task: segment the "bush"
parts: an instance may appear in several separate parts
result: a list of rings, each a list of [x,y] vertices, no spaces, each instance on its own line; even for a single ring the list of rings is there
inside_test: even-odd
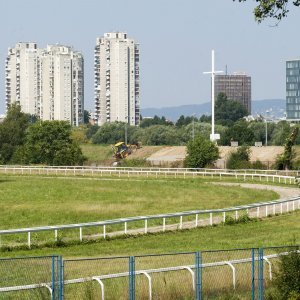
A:
[[[151,163],[145,159],[139,158],[136,158],[132,159],[124,159],[121,161],[120,162],[120,166],[125,167],[151,167]]]
[[[185,166],[189,168],[203,168],[212,164],[219,158],[219,152],[218,148],[215,143],[211,142],[210,140],[206,139],[202,136],[197,136],[194,141],[190,141],[187,146],[187,155],[185,159]]]
[[[298,300],[300,299],[300,259],[299,246],[295,250],[291,251],[288,255],[284,255],[280,256],[279,268],[276,274],[274,283],[275,287],[278,291],[280,296],[279,299],[283,299]]]
[[[251,152],[249,147],[247,146],[241,146],[243,147],[239,147],[236,152],[231,152],[229,157],[227,161],[227,168],[232,169],[246,169],[251,167],[250,158],[250,154]]]

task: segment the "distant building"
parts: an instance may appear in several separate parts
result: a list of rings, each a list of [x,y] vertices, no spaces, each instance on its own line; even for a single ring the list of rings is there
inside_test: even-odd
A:
[[[111,122],[118,121],[125,122],[131,125],[138,125],[140,121],[140,100],[139,96],[140,92],[139,79],[139,45],[133,39],[129,39],[126,33],[115,32],[113,33],[105,33],[103,37],[97,39],[95,49],[95,62],[94,66],[95,82],[95,120],[97,124],[101,125],[107,122]]]
[[[215,75],[215,94],[216,100],[219,93],[225,93],[228,99],[232,100],[237,101],[243,105],[247,110],[250,116],[251,112],[251,77],[243,73],[236,73],[232,75]]]
[[[77,126],[83,122],[84,102],[83,69],[83,57],[81,53],[74,51],[71,47],[60,45],[53,45],[49,46],[45,49],[38,49],[36,43],[18,43],[15,48],[9,48],[6,63],[6,107],[13,103],[19,103],[23,112],[39,116],[43,120],[65,120]]]
[[[296,60],[292,60],[286,61],[286,111],[287,115],[286,116],[287,120],[295,120],[299,121],[300,119],[300,59],[294,59]]]

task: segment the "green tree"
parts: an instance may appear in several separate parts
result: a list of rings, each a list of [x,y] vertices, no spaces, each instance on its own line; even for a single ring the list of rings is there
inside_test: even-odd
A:
[[[238,141],[239,145],[253,145],[255,141],[255,137],[253,131],[247,126],[250,124],[243,120],[236,122],[233,126],[229,127],[225,130],[223,134],[221,134],[220,145],[230,145],[231,140],[232,141]]]
[[[13,156],[15,151],[24,144],[25,137],[27,128],[30,124],[30,115],[25,113],[21,112],[21,106],[14,104],[9,107],[6,118],[4,120],[0,125],[0,163],[4,164],[9,163]]]
[[[251,166],[250,159],[251,150],[250,150],[249,146],[243,146],[238,148],[236,152],[231,152],[227,161],[226,167],[229,169],[245,169],[250,167]]]
[[[148,128],[145,128],[144,133],[144,134],[141,138],[142,144],[145,145],[180,145],[181,141],[180,136],[178,129],[173,126],[156,125]]]
[[[179,119],[177,121],[175,125],[178,127],[181,127],[189,124],[193,122],[194,121],[195,123],[199,121],[198,120],[195,116],[190,116],[184,117],[182,114]]]
[[[268,145],[271,144],[271,138],[273,134],[274,130],[276,126],[275,123],[271,122],[269,122],[266,124],[266,122],[258,121],[254,121],[249,123],[248,127],[253,133],[255,142],[261,142],[264,144],[265,144],[266,138],[266,127],[267,125],[267,139]]]
[[[187,155],[185,159],[185,166],[189,168],[203,168],[207,166],[209,166],[219,158],[219,152],[218,148],[216,144],[205,138],[201,135],[200,135],[196,137],[194,141],[192,140],[188,143],[187,148]]]
[[[215,117],[216,123],[229,126],[233,124],[233,123],[247,115],[248,113],[245,107],[237,101],[229,100],[226,95],[227,94],[221,93],[220,93],[217,98],[215,106]]]
[[[200,117],[199,121],[201,122],[210,123],[211,121],[211,116],[209,116],[204,114]]]
[[[168,121],[163,115],[161,118],[156,115],[152,118],[143,118],[140,123],[140,127],[142,128],[149,127],[155,125],[175,125],[170,121]]]
[[[124,141],[125,139],[125,124],[127,127],[127,133],[128,141],[130,144],[132,137],[133,133],[137,130],[138,130],[138,127],[134,126],[129,126],[128,124],[121,122],[115,122],[111,123],[106,123],[99,127],[98,131],[94,134],[92,138],[92,142],[95,144],[114,144],[119,141]]]
[[[84,124],[89,124],[89,119],[90,121],[91,116],[90,112],[86,110],[84,110]]]
[[[271,137],[271,144],[274,145],[283,146],[286,140],[289,136],[291,132],[290,124],[286,121],[280,121],[275,127]]]
[[[24,155],[24,162],[31,164],[62,165],[81,165],[85,159],[79,146],[71,139],[71,126],[69,123],[62,121],[43,121],[29,126],[26,138],[23,151]]]
[[[291,3],[295,6],[300,6],[300,0],[257,0],[255,1],[259,4],[255,7],[254,11],[254,15],[257,22],[259,23],[266,19],[267,18],[273,18],[279,21],[283,18],[286,17],[289,11],[288,8],[288,4]],[[245,2],[248,0],[238,0],[239,2]],[[233,1],[237,1],[237,0],[233,0]]]
[[[92,138],[96,133],[98,131],[100,127],[97,125],[87,125],[88,127],[87,126],[86,136],[88,140]]]

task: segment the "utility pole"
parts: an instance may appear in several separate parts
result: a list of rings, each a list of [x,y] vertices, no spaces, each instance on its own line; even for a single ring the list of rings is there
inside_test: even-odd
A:
[[[212,121],[212,129],[211,133],[210,138],[211,141],[215,141],[220,138],[220,136],[219,134],[215,134],[215,112],[214,114],[215,106],[215,97],[214,92],[215,94],[214,85],[215,74],[219,73],[223,73],[223,71],[215,71],[215,57],[214,50],[212,50],[212,70],[208,72],[203,72],[203,74],[211,74],[211,103]]]
[[[194,124],[195,112],[193,115],[192,129],[194,130],[192,132],[193,142],[195,138],[195,129]]]

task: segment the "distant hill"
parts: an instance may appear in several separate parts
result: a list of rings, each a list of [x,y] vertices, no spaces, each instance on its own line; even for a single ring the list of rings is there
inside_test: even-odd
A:
[[[168,120],[176,121],[181,115],[188,116],[192,116],[194,113],[198,117],[204,114],[209,115],[211,114],[211,104],[208,102],[201,104],[196,104],[177,106],[172,107],[152,108],[142,108],[141,111],[142,117],[152,117],[156,115],[160,117],[165,116]],[[268,117],[276,119],[284,117],[285,107],[285,99],[267,99],[265,100],[258,100],[252,101],[252,115],[256,115],[259,114],[264,115],[268,115]]]

